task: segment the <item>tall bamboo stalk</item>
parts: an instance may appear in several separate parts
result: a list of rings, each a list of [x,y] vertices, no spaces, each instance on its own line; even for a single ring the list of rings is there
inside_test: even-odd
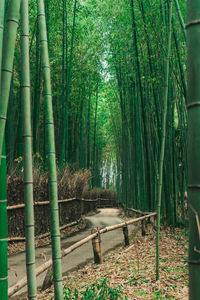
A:
[[[72,62],[74,46],[75,27],[76,23],[76,22],[77,0],[74,0],[73,22],[72,28],[71,45],[69,61],[68,63],[67,51],[68,53],[68,45],[66,40],[66,72],[66,78],[67,82],[66,87],[66,99],[64,115],[63,131],[61,155],[61,161],[65,161],[65,164],[68,160],[68,146],[69,142],[68,135],[69,115],[68,117],[69,111],[69,107],[68,109],[70,96],[71,88],[71,82],[72,66]],[[66,12],[66,23],[67,21],[67,10]],[[67,26],[66,28],[66,35],[67,33]]]
[[[146,112],[147,101],[145,104],[144,99],[142,81],[141,64],[139,58],[138,36],[137,29],[137,24],[135,16],[135,2],[136,1],[132,0],[130,1],[131,7],[132,26],[133,40],[133,46],[134,50],[137,73],[137,80],[136,84],[138,87],[139,92],[138,95],[140,98],[138,103],[141,107],[141,130],[139,134],[141,135],[140,140],[142,141],[141,150],[143,150],[143,143],[144,145],[144,153],[143,151],[139,153],[141,162],[141,180],[140,184],[142,188],[141,189],[141,203],[144,204],[143,209],[145,209],[145,206],[147,202],[147,197],[146,193],[147,189],[147,186],[150,186],[149,179],[149,173],[146,177],[145,175],[145,170],[144,165],[145,155],[146,153],[146,159],[147,169],[146,167],[147,172],[149,172],[149,159],[148,139],[146,124],[147,115]]]
[[[9,97],[10,87],[12,77],[13,65],[14,54],[15,46],[16,36],[18,25],[19,13],[21,0],[13,0],[9,2],[9,6],[7,16],[7,22],[5,28],[5,35],[3,45],[2,69],[1,78],[0,111],[0,156],[2,152],[3,143],[5,128],[7,113],[8,101]]]
[[[58,200],[57,183],[56,161],[55,150],[54,123],[53,119],[52,98],[50,69],[48,50],[48,45],[47,36],[45,15],[44,4],[44,0],[37,0],[38,17],[39,31],[39,35],[41,50],[41,58],[44,83],[45,114],[45,121],[46,143],[46,151],[48,163],[49,177],[49,193],[50,201],[51,223],[52,252],[54,279],[55,299],[58,300],[63,299],[62,275],[61,260],[61,249],[60,240],[59,219]]]
[[[0,272],[0,294],[2,298],[3,299],[7,300],[8,298],[8,268],[7,245],[7,240],[8,236],[7,227],[7,204],[6,181],[6,162],[5,139],[4,142],[2,156],[0,156],[0,267],[1,265]],[[2,56],[3,39],[4,27],[4,18],[5,2],[6,1],[2,0],[0,2],[1,11],[0,9],[0,96],[1,94],[1,76]]]
[[[159,246],[160,226],[160,222],[161,200],[162,196],[163,174],[163,169],[164,161],[165,149],[166,127],[167,112],[168,98],[168,94],[169,72],[169,64],[170,60],[171,44],[171,39],[172,29],[171,31],[172,23],[172,0],[169,0],[169,12],[168,29],[167,42],[166,49],[167,47],[165,62],[165,76],[164,81],[163,102],[163,106],[162,123],[161,148],[160,152],[159,173],[158,190],[157,211],[157,231],[156,252],[156,279],[159,280]]]
[[[5,142],[4,140],[3,149],[0,165],[0,298],[6,300],[8,299],[8,268],[7,249],[7,240],[8,236],[7,227],[7,202],[6,181],[6,161]]]
[[[200,4],[199,0],[187,0],[187,23],[186,27],[187,31],[188,64],[187,62],[188,69],[188,141],[188,188],[189,210],[189,300],[198,300],[200,293],[200,234],[199,230],[200,206],[200,156],[199,152],[200,140],[199,132],[200,124],[200,87],[199,89],[200,75],[199,67],[200,61],[200,40],[199,36],[200,24]]]
[[[34,231],[34,218],[33,195],[33,185],[32,162],[32,142],[31,119],[31,112],[30,89],[30,85],[29,44],[29,11],[28,7],[29,1],[25,0],[21,0],[21,93],[22,109],[23,129],[24,151],[24,189],[25,211],[25,223],[26,245],[26,263],[28,286],[28,295],[29,299],[37,299],[37,289],[35,267],[35,254]]]
[[[3,40],[4,24],[4,18],[5,4],[5,0],[0,0],[0,8],[1,6],[0,13],[0,91],[1,89],[1,72],[2,60],[2,56]]]
[[[182,15],[179,4],[178,0],[174,0],[175,2],[176,9],[179,20],[183,34],[185,39],[186,39],[186,34],[184,21]]]
[[[40,87],[41,69],[39,44],[38,29],[38,22],[36,22],[36,40],[35,59],[36,57],[35,64],[35,72],[34,87],[33,114],[33,150],[34,154],[40,151],[39,142],[39,136],[38,131],[39,133],[39,129],[40,117],[39,119],[40,111]]]
[[[65,106],[66,105],[65,101],[66,79],[66,61],[65,63],[66,57],[65,48],[67,47],[66,32],[67,32],[66,23],[67,14],[66,13],[66,0],[63,0],[62,2],[63,16],[62,15],[63,19],[63,30],[62,35],[63,33],[62,48],[62,129],[61,127],[62,132],[61,141],[61,146],[63,142],[63,147],[61,150],[62,153],[61,158],[61,163],[65,162],[66,164],[66,155],[65,146],[66,148],[65,138],[66,134],[65,133],[65,121],[66,117]]]

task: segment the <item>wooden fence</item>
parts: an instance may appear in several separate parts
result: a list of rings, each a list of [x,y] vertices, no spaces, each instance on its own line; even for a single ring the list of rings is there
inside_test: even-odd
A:
[[[69,199],[59,200],[58,202],[59,206],[60,228],[62,230],[68,227],[75,225],[74,223],[81,219],[82,215],[86,214],[92,211],[96,211],[100,207],[111,207],[116,206],[116,202],[111,199],[104,199],[100,198],[96,199],[71,198]],[[14,241],[25,241],[24,220],[24,210],[25,204],[20,204],[16,205],[7,207],[8,217],[8,228],[9,242]],[[44,201],[40,202],[35,202],[34,205],[35,220],[37,220],[35,223],[35,233],[37,237],[49,235],[50,218],[49,205],[49,201]]]
[[[63,250],[62,253],[63,257],[69,254],[81,246],[92,240],[93,242],[94,259],[95,263],[102,263],[101,250],[100,235],[114,230],[122,228],[123,229],[125,244],[126,246],[129,245],[128,232],[128,225],[134,224],[135,223],[142,222],[142,235],[145,235],[146,229],[145,221],[148,219],[153,218],[151,217],[156,218],[157,213],[150,213],[147,215],[145,215],[141,217],[132,219],[128,221],[115,225],[106,227],[102,229],[97,228],[96,231],[87,237],[77,242],[71,246]],[[22,288],[27,285],[27,278],[25,275],[25,277],[21,279],[18,283],[8,289],[8,293],[9,297],[13,295]],[[52,266],[52,259],[51,259],[46,262],[40,266],[36,268],[36,276],[38,276],[39,275]]]

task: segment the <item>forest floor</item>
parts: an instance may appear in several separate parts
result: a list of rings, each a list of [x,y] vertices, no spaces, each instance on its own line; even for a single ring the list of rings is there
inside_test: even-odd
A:
[[[141,237],[140,229],[132,240],[131,244],[128,248],[120,247],[110,252],[104,257],[104,261],[102,265],[96,265],[91,263],[78,270],[70,273],[64,277],[65,292],[65,299],[149,299],[179,299],[181,300],[188,299],[188,271],[187,267],[188,245],[188,234],[186,230],[177,228],[174,233],[170,228],[162,228],[160,242],[160,280],[156,282],[155,272],[156,234],[154,227],[149,225],[148,233],[145,237]],[[53,286],[51,288],[40,294],[38,299],[53,299]],[[97,295],[92,298],[92,295]]]

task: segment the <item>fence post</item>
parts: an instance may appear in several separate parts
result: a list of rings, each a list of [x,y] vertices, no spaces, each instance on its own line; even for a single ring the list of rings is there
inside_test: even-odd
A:
[[[103,263],[103,259],[101,249],[101,242],[99,228],[95,229],[92,229],[91,232],[92,234],[97,232],[98,233],[96,237],[92,239],[92,243],[94,256],[94,263],[97,264],[101,264]]]
[[[156,215],[152,218],[154,218],[154,227],[156,230],[157,222],[157,215]]]
[[[123,229],[124,239],[125,247],[130,245],[129,240],[128,229],[127,225],[122,228]]]
[[[142,220],[142,236],[145,236],[146,234],[146,224],[145,220]]]

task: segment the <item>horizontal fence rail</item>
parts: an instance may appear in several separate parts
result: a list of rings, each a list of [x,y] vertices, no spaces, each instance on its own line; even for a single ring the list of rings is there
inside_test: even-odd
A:
[[[146,215],[151,214],[151,212],[143,212],[143,211],[131,208],[126,208],[127,211],[130,211],[137,214]]]
[[[115,200],[113,199],[102,199],[104,198],[90,199],[79,198],[73,197],[75,198],[71,198],[62,200],[58,200],[58,203],[65,203],[77,200],[78,201],[90,202],[105,201],[111,201],[115,202]],[[7,210],[9,211],[11,210],[20,209],[25,207],[25,204],[21,203],[23,204],[20,204],[12,206],[7,206]],[[34,202],[34,206],[43,206],[48,205],[51,203],[48,201],[41,201],[39,202]]]
[[[59,211],[60,230],[62,230],[65,225],[78,220],[84,215],[92,211],[95,211],[99,208],[109,207],[113,207],[117,206],[117,201],[114,199],[107,199],[99,197],[95,199],[90,199],[79,197],[70,198],[64,199],[58,201]],[[24,222],[24,214],[25,204],[21,203],[13,206],[7,206],[8,218],[8,230],[9,242],[16,241],[25,241]],[[35,218],[37,221],[35,224],[35,237],[45,234],[49,232],[50,221],[49,214],[49,201],[43,200],[45,201],[38,201],[34,202]]]
[[[79,220],[66,224],[62,226],[60,226],[60,231],[64,230],[70,227],[77,225],[82,219],[81,217]],[[8,237],[8,242],[25,242],[26,238],[24,237],[10,237],[9,239]],[[35,236],[35,240],[42,239],[40,238],[45,238],[51,235],[51,234],[52,233],[48,232],[37,236]]]
[[[152,217],[156,217],[157,214],[158,213],[154,212],[147,215],[145,215],[141,217],[132,219],[128,221],[115,225],[106,227],[100,230],[97,230],[97,232],[93,233],[85,238],[77,242],[71,246],[63,250],[62,253],[63,257],[69,254],[81,246],[94,239],[101,234],[102,234],[118,229],[126,227],[129,225],[140,222],[140,221],[144,221],[151,218]],[[27,278],[25,275],[25,277],[21,279],[18,283],[8,289],[8,293],[9,297],[10,297],[25,286],[27,285]],[[40,266],[36,268],[36,276],[38,276],[52,266],[52,259],[51,259],[46,262]]]

